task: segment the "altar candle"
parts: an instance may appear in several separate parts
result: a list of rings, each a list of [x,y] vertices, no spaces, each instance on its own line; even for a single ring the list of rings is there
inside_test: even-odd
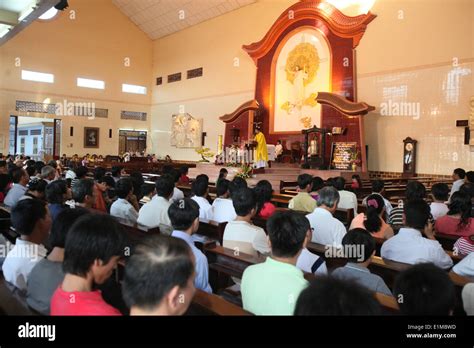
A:
[[[223,151],[223,137],[224,136],[220,135],[218,137],[218,143],[217,150],[218,148],[217,154],[220,155]]]

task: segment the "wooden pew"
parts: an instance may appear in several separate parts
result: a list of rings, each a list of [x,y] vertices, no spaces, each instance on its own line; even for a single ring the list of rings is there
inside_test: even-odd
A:
[[[226,222],[220,223],[219,223],[215,221],[210,221],[208,222],[200,222],[199,224],[199,228],[196,234],[205,236],[212,239],[218,241],[222,246],[223,242],[223,236],[225,228],[227,224]]]
[[[232,303],[227,301],[221,297],[217,295],[213,294],[209,294],[201,290],[197,289],[190,306],[188,310],[184,315],[202,315],[233,316],[248,316],[252,314],[244,310],[240,307]]]
[[[296,181],[285,181],[281,180],[280,182],[279,189],[280,193],[285,193],[287,187],[288,188],[294,189],[298,186],[298,182]]]

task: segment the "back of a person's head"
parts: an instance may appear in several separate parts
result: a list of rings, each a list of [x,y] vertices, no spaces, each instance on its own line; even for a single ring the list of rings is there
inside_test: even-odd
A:
[[[268,220],[266,226],[271,244],[272,254],[277,257],[287,258],[291,258],[297,255],[303,247],[303,243],[310,228],[309,220],[301,213],[289,210],[290,211],[276,211]]]
[[[343,280],[325,276],[321,276],[316,279],[304,290],[300,294],[295,307],[294,315],[309,316],[366,316],[381,315],[382,311],[380,305],[370,291],[353,281]]]
[[[184,231],[188,230],[199,216],[199,205],[193,200],[188,198],[184,198],[176,201],[168,207],[168,215],[170,219],[172,226],[175,230]]]
[[[225,195],[229,190],[230,181],[222,178],[218,180],[216,186],[216,193],[218,197]]]
[[[451,195],[450,199],[450,203],[448,204],[449,210],[447,214],[450,215],[455,215],[460,214],[461,219],[458,227],[462,228],[463,225],[469,224],[471,215],[472,203],[471,198],[468,194],[464,192],[456,191]]]
[[[25,174],[25,171],[20,167],[15,167],[9,171],[9,174],[12,180],[15,184],[19,183]]]
[[[106,169],[102,167],[96,167],[94,170],[94,179],[98,181],[102,179],[106,174]]]
[[[84,166],[79,166],[73,171],[75,172],[78,179],[80,179],[85,178],[88,172],[88,169]]]
[[[26,170],[26,171],[30,178],[31,177],[36,175],[36,170],[34,166],[27,166],[25,170]]]
[[[143,196],[147,196],[154,192],[155,188],[155,185],[149,183],[145,183],[140,186],[141,195]]]
[[[450,190],[447,184],[445,183],[435,183],[437,184],[433,184],[431,188],[431,192],[434,198],[437,200],[447,201],[449,197]]]
[[[240,177],[234,177],[234,178],[231,182],[229,188],[230,196],[232,196],[233,192],[234,192],[242,188],[247,188],[248,186],[246,180]]]
[[[462,168],[457,168],[452,172],[460,178],[458,179],[464,179],[466,175],[466,171]]]
[[[165,175],[171,173],[173,171],[173,167],[170,165],[164,165],[162,169],[162,175]]]
[[[77,219],[68,232],[66,239],[63,267],[64,272],[83,277],[87,274],[96,260],[101,260],[103,265],[107,264],[113,256],[123,256],[127,242],[127,239],[122,227],[112,216],[103,214],[91,214],[89,213]]]
[[[5,191],[7,187],[12,181],[10,175],[6,174],[0,174],[0,192],[5,192]]]
[[[156,191],[158,196],[168,199],[171,195],[173,193],[174,187],[174,183],[168,175],[162,175],[156,179],[155,184]]]
[[[135,248],[134,252],[127,262],[122,287],[123,297],[128,308],[137,307],[144,311],[151,312],[159,307],[166,295],[176,286],[180,289],[185,289],[194,272],[194,266],[189,246],[181,239],[166,236],[157,235],[144,238]],[[185,312],[187,306],[183,306],[182,311]],[[189,305],[190,299],[184,299]]]
[[[111,173],[113,177],[119,177],[121,174],[122,169],[123,171],[123,167],[119,166],[113,166],[111,169]]]
[[[468,182],[474,184],[474,171],[469,171],[467,172],[466,173],[465,178],[467,181]]]
[[[42,161],[36,161],[34,165],[37,173],[40,174],[42,170],[42,169],[45,165],[46,164]]]
[[[112,176],[108,175],[106,175],[100,179],[99,178],[99,182],[105,183],[106,185],[110,187],[115,188],[115,181]]]
[[[403,315],[434,316],[432,315],[445,316],[452,314],[455,304],[455,288],[446,271],[445,271],[430,263],[417,264],[402,272],[396,277],[393,292],[399,304],[400,310]]]
[[[356,228],[347,232],[344,236],[342,240],[342,244],[344,248],[345,254],[344,256],[348,259],[349,262],[361,263],[364,262],[370,258],[375,250],[376,244],[374,239],[370,233],[366,230],[361,228]]]
[[[378,180],[372,180],[372,191],[376,193],[380,193],[384,188],[385,184],[383,180],[376,179]]]
[[[74,201],[79,203],[83,203],[87,195],[88,196],[93,196],[94,185],[94,181],[91,179],[80,179],[72,188],[72,197]]]
[[[45,194],[45,190],[48,184],[45,180],[35,177],[33,178],[31,178],[27,185],[28,190],[32,192],[37,192],[41,194]]]
[[[45,218],[47,214],[46,202],[36,199],[26,199],[24,200],[20,200],[12,210],[11,213],[11,224],[15,229],[19,233],[23,235],[29,235],[33,232],[38,221]]]
[[[365,204],[366,204],[366,218],[364,221],[364,226],[368,231],[372,233],[379,232],[382,225],[382,222],[380,216],[385,206],[384,198],[378,194],[372,194],[367,197]]]
[[[124,199],[129,195],[132,190],[133,192],[133,187],[132,180],[129,178],[122,178],[116,183],[115,190],[116,194],[119,198]]]
[[[181,166],[179,170],[181,175],[187,175],[189,170],[188,166]]]
[[[56,169],[53,167],[49,165],[45,165],[41,170],[41,178],[47,178],[51,176],[56,174]]]
[[[430,207],[424,200],[420,199],[418,200],[411,200],[404,204],[405,225],[412,228],[419,230],[423,230],[428,222],[430,215]]]
[[[50,233],[49,238],[49,244],[52,248],[56,247],[61,248],[65,248],[66,238],[68,233],[71,227],[77,219],[87,214],[88,213],[86,209],[63,209],[57,216],[53,222]]]
[[[331,186],[328,186],[321,189],[318,194],[318,198],[317,205],[320,206],[325,206],[329,208],[333,207],[333,206],[339,202],[340,196],[338,191],[335,187]]]
[[[270,202],[272,198],[273,193],[273,189],[271,183],[267,180],[260,180],[257,184],[254,189],[257,199],[262,201],[263,202]]]
[[[321,177],[315,176],[314,176],[312,180],[312,190],[314,191],[318,191],[324,187],[324,181]]]
[[[228,174],[228,170],[225,168],[221,168],[219,174],[218,179],[224,178],[224,176]]]
[[[256,199],[254,190],[247,188],[242,188],[232,193],[232,200],[235,211],[238,216],[246,216],[251,213],[252,209],[256,209]]]
[[[414,200],[424,199],[426,195],[426,190],[425,186],[421,183],[417,181],[411,181],[407,183],[406,192],[406,199],[407,201]]]
[[[474,183],[468,182],[470,183],[465,183],[460,187],[459,192],[463,192],[467,194],[472,198],[470,199],[474,199]]]
[[[192,187],[192,193],[197,196],[201,197],[205,195],[208,189],[209,180],[208,179],[206,175],[206,177],[202,176],[198,176],[192,184],[191,189]]]
[[[53,167],[55,169],[57,169],[58,164],[57,163],[55,160],[51,160],[49,161],[48,161],[47,165]]]
[[[334,187],[339,191],[341,191],[345,189],[345,186],[346,182],[344,178],[339,176],[339,177],[334,178]]]
[[[307,186],[312,184],[312,176],[308,174],[300,174],[297,179],[298,187],[301,189],[306,189]]]

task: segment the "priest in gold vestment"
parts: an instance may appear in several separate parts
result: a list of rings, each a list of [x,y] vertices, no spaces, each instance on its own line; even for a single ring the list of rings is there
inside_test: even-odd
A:
[[[254,164],[256,168],[262,168],[266,167],[268,159],[268,154],[266,140],[264,134],[257,128],[255,131],[255,136],[254,140],[257,144],[255,150],[255,164]]]

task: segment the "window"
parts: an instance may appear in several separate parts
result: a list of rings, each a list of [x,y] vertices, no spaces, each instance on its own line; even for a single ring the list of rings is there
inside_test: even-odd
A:
[[[77,86],[80,87],[90,88],[97,89],[105,89],[105,82],[100,80],[96,80],[83,78],[77,78]]]
[[[54,74],[36,72],[32,71],[22,70],[22,80],[25,80],[39,82],[54,83]]]
[[[147,93],[147,88],[143,86],[134,85],[126,84],[122,84],[122,92],[126,93],[141,94],[146,95]]]
[[[20,152],[21,154],[25,154],[25,139],[26,138],[22,137],[20,139]]]
[[[33,155],[37,155],[38,153],[38,137],[33,137]]]

